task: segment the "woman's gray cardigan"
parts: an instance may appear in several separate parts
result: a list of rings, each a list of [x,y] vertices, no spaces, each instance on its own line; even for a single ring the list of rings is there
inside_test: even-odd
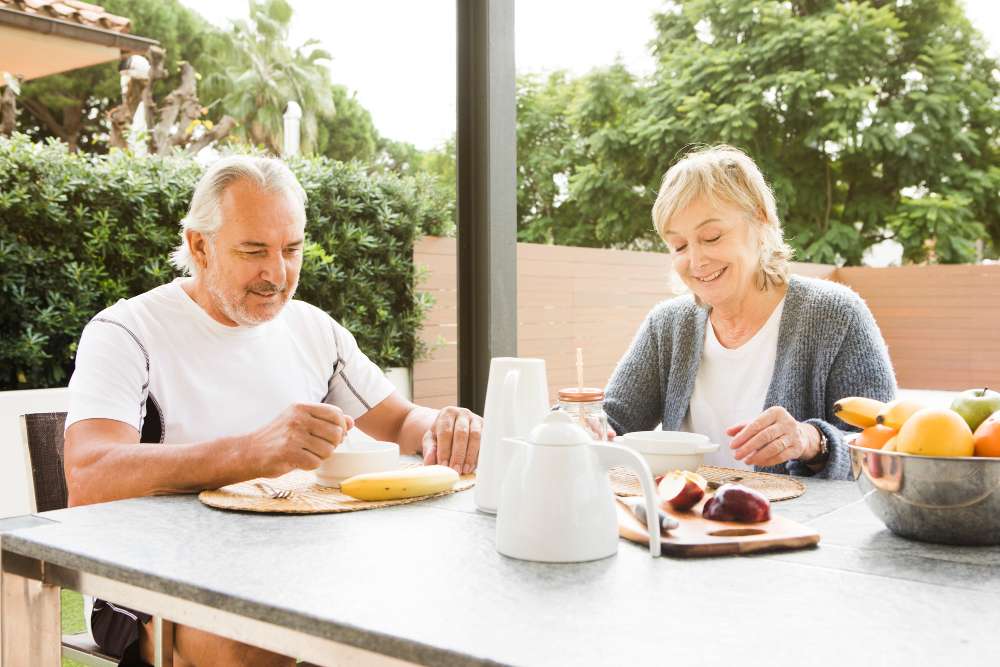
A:
[[[833,404],[840,398],[857,395],[887,402],[895,397],[896,383],[886,346],[870,310],[856,293],[845,286],[825,280],[794,276],[790,277],[780,324],[775,367],[763,407],[782,406],[798,421],[814,424],[826,435],[831,450],[827,465],[815,476],[836,479],[851,479],[851,461],[842,430],[855,430],[833,416]],[[627,353],[618,364],[606,389],[605,408],[612,426],[618,434],[651,429],[662,423],[664,430],[678,430],[687,414],[703,349],[709,308],[698,306],[690,294],[659,303],[647,316]],[[813,471],[797,460],[758,470],[809,476]]]

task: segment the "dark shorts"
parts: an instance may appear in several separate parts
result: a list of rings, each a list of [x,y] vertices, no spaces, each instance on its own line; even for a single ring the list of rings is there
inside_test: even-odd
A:
[[[141,625],[151,620],[151,615],[95,598],[91,618],[91,627],[95,643],[100,647],[101,651],[112,657],[119,658],[119,667],[149,667],[140,657],[139,642],[142,632]]]

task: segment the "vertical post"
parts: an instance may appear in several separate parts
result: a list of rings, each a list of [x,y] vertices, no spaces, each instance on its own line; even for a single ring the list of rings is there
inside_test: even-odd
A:
[[[302,111],[300,105],[294,101],[289,101],[283,116],[284,125],[283,130],[283,157],[292,157],[298,155],[300,150],[300,126],[302,115]]]
[[[152,620],[153,625],[154,645],[154,667],[173,667],[174,635],[174,627],[173,623],[155,615]]]
[[[0,572],[3,599],[0,608],[2,632],[0,663],[11,666],[28,665],[35,667],[59,667],[61,660],[60,596],[58,587],[9,572]]]
[[[459,404],[482,414],[491,357],[516,355],[517,337],[516,280],[516,120],[514,38],[514,0],[457,0],[457,186],[458,340]]]

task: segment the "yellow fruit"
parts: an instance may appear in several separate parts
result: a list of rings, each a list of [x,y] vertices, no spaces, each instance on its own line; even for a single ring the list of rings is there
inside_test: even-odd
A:
[[[875,425],[877,415],[885,408],[885,404],[877,400],[861,397],[847,397],[839,400],[834,404],[834,411],[837,417],[846,423],[861,428],[867,428]]]
[[[898,437],[894,436],[889,439],[881,449],[884,452],[892,451],[893,452],[897,451],[896,444],[897,438]]]
[[[389,500],[424,496],[451,489],[460,476],[456,471],[446,466],[432,465],[383,472],[360,474],[341,481],[341,492],[360,500]]]
[[[914,413],[904,424],[895,438],[895,450],[903,453],[929,456],[973,456],[974,444],[972,431],[961,416],[948,408],[924,408]]]
[[[885,408],[876,416],[876,423],[899,430],[913,414],[925,407],[923,404],[909,399],[897,399],[885,405]]]
[[[896,430],[880,425],[876,425],[864,429],[854,441],[855,445],[871,449],[882,449],[885,444],[897,434]]]

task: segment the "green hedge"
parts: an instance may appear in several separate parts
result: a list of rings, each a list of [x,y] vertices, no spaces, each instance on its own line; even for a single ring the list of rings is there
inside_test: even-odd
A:
[[[202,167],[187,157],[137,157],[122,152],[101,156],[69,153],[59,142],[36,144],[23,134],[0,139],[0,390],[64,386],[72,372],[77,340],[86,322],[104,307],[169,281],[177,275],[167,256],[179,238],[179,225]],[[297,297],[323,308],[355,334],[362,349],[381,367],[409,366],[420,352],[416,333],[427,305],[414,290],[413,243],[420,234],[447,234],[453,224],[453,198],[433,182],[368,170],[363,166],[320,158],[293,160],[290,165],[308,194],[307,244]]]

